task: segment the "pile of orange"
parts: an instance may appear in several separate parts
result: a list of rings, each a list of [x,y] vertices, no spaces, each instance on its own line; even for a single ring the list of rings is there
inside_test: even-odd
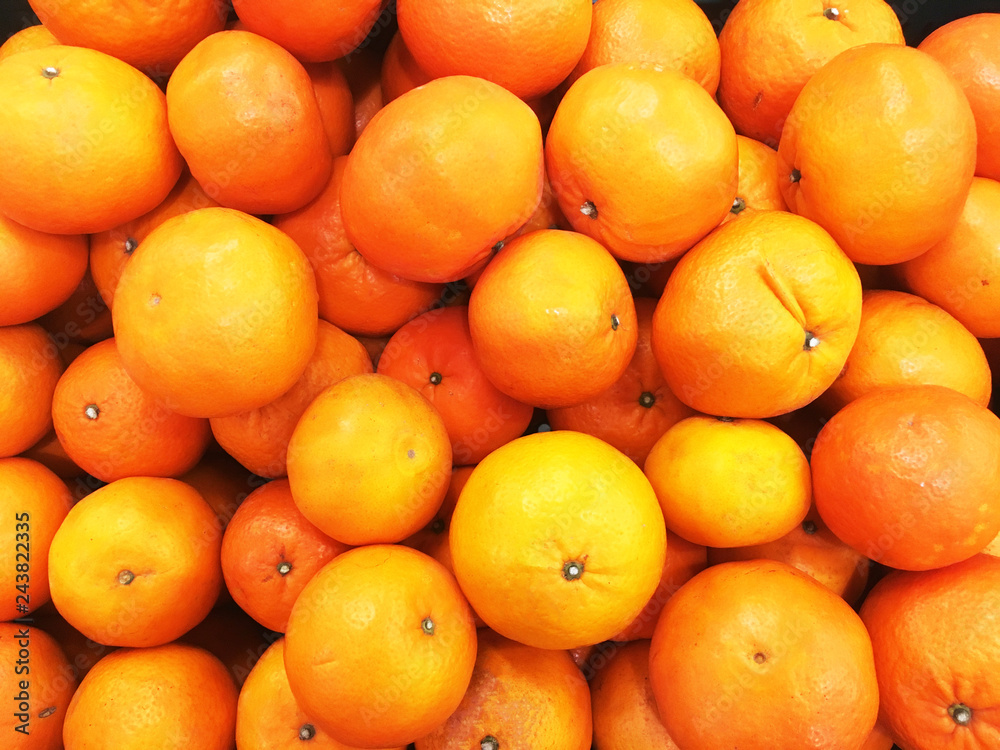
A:
[[[197,0],[31,3],[44,25],[24,29],[0,47],[0,656],[3,746],[19,750],[351,748],[627,750],[995,750],[1000,747],[1000,425],[991,396],[1000,349],[1000,13],[962,17],[910,48],[893,8],[882,0],[740,0],[718,34],[694,0],[372,0],[350,3]]]

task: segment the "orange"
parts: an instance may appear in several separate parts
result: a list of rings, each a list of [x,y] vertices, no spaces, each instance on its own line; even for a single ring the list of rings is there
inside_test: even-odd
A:
[[[9,709],[4,712],[0,730],[5,734],[5,746],[13,750],[54,750],[62,748],[62,728],[72,696],[77,684],[64,654],[55,640],[44,631],[29,625],[4,622],[0,624],[0,656],[6,667],[0,680],[0,688],[8,699]]]
[[[302,249],[314,269],[319,297],[319,316],[352,334],[375,336],[390,334],[412,318],[429,308],[442,295],[441,285],[407,280],[374,266],[361,255],[346,236],[341,211],[341,190],[347,158],[339,157],[335,160],[330,181],[315,199],[297,211],[275,217],[273,225],[288,234]]]
[[[470,685],[459,707],[442,725],[415,743],[416,750],[448,750],[455,748],[556,748],[563,750],[590,750],[592,737],[590,693],[585,679],[567,652],[533,648],[506,639],[488,630],[481,630],[478,636],[478,652]]]
[[[789,115],[778,147],[779,183],[791,210],[824,226],[854,262],[878,265],[902,262],[919,256],[946,237],[959,218],[973,177],[976,157],[976,133],[974,115],[959,85],[935,59],[919,50],[892,44],[871,44],[846,50],[826,65],[804,86]]]
[[[216,202],[208,196],[189,172],[185,171],[164,201],[147,214],[107,231],[92,235],[90,239],[90,272],[101,296],[108,308],[112,307],[114,295],[123,269],[134,252],[151,231],[168,219],[197,209],[218,206]]]
[[[220,561],[221,532],[215,513],[192,487],[176,480],[156,478],[125,478],[104,486],[73,507],[54,536],[49,553],[49,577],[53,604],[71,625],[92,640],[112,646],[159,646],[179,637],[203,619],[213,605],[223,582]]]
[[[585,74],[571,86],[557,109],[546,140],[546,168],[561,209],[575,230],[601,241],[618,258],[646,263],[668,260],[684,253],[724,219],[736,196],[738,176],[738,147],[732,126],[707,92],[688,76],[652,63],[620,63],[599,67]]]
[[[297,423],[305,410],[321,391],[348,376],[373,372],[372,364],[367,352],[358,340],[321,319],[319,324],[316,348],[301,377],[292,388],[272,402],[257,409],[210,420],[212,432],[221,446],[254,474],[265,477],[281,477],[287,474],[286,461],[287,447]]]
[[[722,58],[721,77],[718,90],[719,103],[741,134],[777,147],[786,118],[802,88],[819,69],[845,49],[876,42],[904,45],[905,41],[899,21],[891,6],[882,0],[831,0],[822,4],[807,0],[744,0],[728,17],[719,36]]]
[[[0,326],[10,326],[29,322],[56,308],[68,299],[82,279],[87,267],[87,238],[79,235],[54,235],[33,230],[0,215]]]
[[[625,276],[611,255],[597,242],[581,234],[559,230],[538,230],[507,243],[482,273],[472,293],[469,306],[469,324],[476,357],[483,371],[498,389],[519,401],[543,408],[562,407],[583,403],[611,387],[624,374],[634,353],[638,335],[635,308]]]
[[[711,548],[707,553],[709,564],[713,565],[721,563],[741,560],[770,559],[788,564],[811,576],[853,606],[857,603],[865,589],[869,575],[869,560],[858,553],[839,539],[828,529],[815,509],[811,508],[805,519],[784,536],[772,542],[756,545],[728,548]]]
[[[98,233],[144,214],[163,201],[180,175],[183,162],[168,130],[165,98],[153,82],[128,64],[97,51],[74,47],[50,46],[16,54],[0,62],[0,99],[20,104],[0,110],[0,161],[6,165],[0,177],[0,211],[15,221],[40,231],[63,234]]]
[[[490,248],[522,225],[532,214],[540,200],[543,178],[541,126],[529,107],[496,84],[464,75],[434,80],[392,101],[371,120],[348,157],[341,190],[341,207],[347,238],[369,262],[389,272],[415,281],[444,282],[459,280],[489,255]]]
[[[314,718],[315,724],[340,742],[369,747],[403,745],[428,734],[447,719],[459,705],[470,681],[476,657],[476,633],[471,611],[453,577],[440,564],[420,552],[397,545],[371,545],[343,553],[323,567],[306,586],[294,604],[286,633],[284,662],[292,692],[306,715]]]
[[[880,700],[870,639],[859,617],[842,599],[805,574],[780,562],[758,560],[720,564],[708,569],[689,581],[667,604],[657,624],[650,650],[650,679],[661,719],[677,746],[689,750],[706,750],[726,746],[749,750],[808,747],[823,750],[859,749],[875,725]]]
[[[778,169],[777,152],[765,144],[737,134],[739,158],[739,173],[737,193],[730,211],[723,220],[723,223],[730,221],[747,209],[788,211],[778,180]]]
[[[977,157],[976,174],[1000,181],[1000,13],[981,13],[960,18],[937,29],[922,41],[918,48],[938,60],[961,85],[975,116],[977,128]]]
[[[154,747],[170,750],[197,747],[201,750],[229,750],[234,744],[237,690],[225,667],[218,659],[202,649],[184,644],[172,643],[156,647],[120,649],[103,658],[85,677],[70,703],[63,731],[66,750],[89,750],[93,748],[113,748],[125,750]]]
[[[17,53],[49,46],[54,46],[60,43],[44,25],[35,25],[25,27],[11,35],[0,47],[0,60]]]
[[[501,6],[470,0],[398,0],[397,8],[400,33],[418,65],[434,77],[464,75],[480,77],[500,85],[524,100],[536,98],[552,90],[570,74],[584,52],[591,26],[591,3],[586,0],[507,0]]]
[[[651,638],[659,615],[669,598],[696,574],[705,569],[708,563],[706,547],[690,542],[667,529],[667,550],[660,582],[646,605],[630,624],[611,639],[615,641],[628,641]]]
[[[77,287],[63,304],[41,317],[38,321],[50,335],[56,346],[62,352],[75,351],[79,352],[86,348],[86,344],[95,343],[113,336],[112,314],[102,298],[88,269]]]
[[[679,750],[660,720],[649,678],[650,641],[644,640],[627,644],[618,648],[605,666],[598,670],[591,683],[591,689],[595,745],[603,750]]]
[[[207,420],[181,416],[171,411],[165,404],[142,391],[125,371],[114,338],[93,345],[72,362],[59,380],[53,397],[52,412],[56,435],[70,458],[87,473],[107,483],[128,476],[177,477],[193,468],[207,448],[211,434]]]
[[[262,407],[288,391],[299,380],[315,350],[318,321],[314,276],[303,253],[287,235],[257,219],[232,209],[206,208],[171,218],[152,231],[124,268],[115,295],[113,318],[117,345],[126,370],[139,386],[180,414],[199,417],[223,416]]]
[[[62,44],[92,48],[122,60],[153,77],[165,77],[196,44],[208,35],[223,29],[227,16],[225,9],[215,0],[175,0],[150,6],[140,0],[87,0],[71,3],[28,0],[41,21]]]
[[[907,385],[934,384],[949,387],[967,396],[985,408],[989,403],[992,385],[990,368],[982,347],[973,335],[947,312],[919,297],[895,291],[867,291],[863,295],[862,316],[858,337],[840,375],[821,399],[832,412],[856,398],[877,389]]]
[[[764,418],[801,408],[819,396],[838,376],[858,333],[861,310],[861,285],[855,268],[829,235],[818,225],[799,217],[779,211],[764,211],[745,216],[718,229],[681,259],[668,281],[653,318],[653,350],[668,385],[679,399],[696,410],[720,416]]]
[[[247,31],[220,31],[199,42],[173,73],[166,88],[170,130],[194,177],[210,197],[227,207],[258,214],[283,213],[297,209],[316,196],[329,177],[332,163],[331,149],[309,74],[291,54],[271,41]]]
[[[435,409],[417,391],[395,379],[377,373],[351,376],[321,392],[303,414],[288,444],[287,473],[295,503],[304,516],[326,534],[348,545],[401,541],[427,524],[438,510],[448,487],[452,463],[451,444],[443,421]]]
[[[226,454],[220,451],[216,453],[209,453],[191,470],[178,479],[195,488],[216,514],[222,529],[226,527],[240,505],[252,491],[263,484],[263,480],[254,476],[247,470]]]
[[[9,595],[0,608],[0,620],[10,620],[28,615],[49,601],[48,553],[53,537],[71,507],[72,499],[67,487],[54,473],[38,462],[24,458],[0,458],[0,514],[4,536],[9,541],[3,545],[0,556],[2,583]]]
[[[947,311],[977,337],[990,338],[1000,336],[1000,182],[984,178],[975,178],[958,222],[944,238],[925,253],[897,267],[900,276],[908,289]]]
[[[292,606],[299,593],[317,571],[348,547],[325,535],[309,522],[295,506],[287,480],[275,480],[257,489],[240,505],[226,529],[221,549],[222,571],[228,588],[236,604],[270,630],[284,632]]]
[[[649,483],[631,460],[596,438],[567,430],[530,434],[497,449],[476,467],[461,493],[451,521],[450,544],[456,577],[473,608],[488,626],[504,636],[536,648],[568,649],[607,640],[633,621],[653,595],[660,580],[665,557],[666,537],[661,512]]]
[[[397,31],[390,42],[383,59],[380,75],[380,82],[383,100],[387,103],[392,101],[403,94],[428,82],[434,78],[420,67],[407,47],[401,33]]]
[[[822,428],[811,455],[816,508],[832,532],[863,555],[890,567],[912,570],[937,568],[966,559],[984,549],[1000,531],[1000,419],[959,392],[937,385],[914,385],[871,392],[846,405]]]
[[[645,462],[644,471],[657,495],[668,528],[694,543],[716,547],[734,547],[771,542],[785,535],[804,519],[809,509],[811,498],[809,463],[795,441],[775,426],[760,420],[694,416],[678,422],[657,441]]]
[[[310,63],[303,65],[310,78],[332,155],[335,157],[349,153],[355,140],[354,102],[352,93],[344,73],[333,61],[321,63]]]
[[[651,348],[652,320],[656,302],[650,299],[635,299],[638,333],[636,349],[626,369],[615,383],[598,395],[577,405],[547,410],[547,417],[553,429],[583,432],[599,438],[621,451],[641,467],[654,443],[670,426],[694,413],[672,393],[664,380]]]
[[[0,327],[0,383],[4,384],[0,394],[0,417],[4,426],[0,434],[0,458],[18,454],[34,446],[52,427],[51,405],[56,384],[64,368],[57,349],[41,327],[34,323],[14,326]]]
[[[692,78],[714,97],[719,81],[721,60],[719,45],[714,28],[702,9],[692,0],[602,0],[593,4],[593,20],[586,48],[568,80],[570,84],[586,72],[602,65],[626,62],[654,63]]]
[[[304,62],[330,61],[348,54],[363,42],[382,11],[382,0],[365,0],[331,5],[320,0],[295,1],[251,0],[234,0],[233,7],[245,29],[274,41]]]
[[[898,744],[914,750],[947,750],[962,747],[972,750],[986,750],[1000,743],[1000,719],[997,715],[997,690],[994,676],[1000,668],[1000,648],[993,625],[1000,602],[1000,558],[979,554],[964,562],[928,572],[892,572],[876,585],[861,608],[861,616],[871,635],[881,698],[881,719]]]
[[[239,694],[236,723],[236,742],[238,748],[268,748],[272,750],[300,750],[303,741],[308,741],[310,750],[354,750],[334,739],[317,726],[300,708],[291,690],[284,665],[284,639],[278,639],[266,650],[250,673]],[[405,750],[401,746],[393,750]]]
[[[453,463],[457,465],[476,464],[497,448],[522,435],[531,420],[533,408],[501,392],[489,381],[475,358],[468,319],[468,307],[459,306],[432,310],[417,317],[399,329],[389,341],[379,360],[378,372],[402,381],[422,394],[441,415],[452,444]]]

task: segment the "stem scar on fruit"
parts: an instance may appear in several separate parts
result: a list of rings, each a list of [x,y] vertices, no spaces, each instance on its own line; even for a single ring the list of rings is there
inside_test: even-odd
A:
[[[100,413],[99,407],[95,404],[89,404],[84,408],[84,413],[87,418],[91,420],[95,420],[99,417]]]
[[[655,396],[653,393],[646,391],[641,394],[638,401],[639,405],[643,407],[648,409],[652,407],[655,403]]]
[[[966,726],[970,724],[972,719],[972,710],[963,703],[957,703],[948,707],[947,711],[949,715],[955,723],[961,726]]]
[[[810,351],[814,349],[819,345],[820,341],[815,335],[812,331],[805,331],[805,340],[803,348],[806,351]]]
[[[480,746],[481,750],[499,750],[500,746],[499,741],[493,735],[486,735],[480,742]]]
[[[434,635],[435,629],[435,625],[433,621],[430,617],[425,617],[421,623],[421,628],[423,632],[427,635]]]
[[[584,215],[595,220],[598,218],[598,211],[594,203],[588,200],[583,203],[579,211]]]
[[[746,203],[744,199],[738,196],[734,200],[730,211],[732,214],[737,215],[746,209]]]
[[[44,78],[52,80],[60,75],[60,69],[52,66],[47,66],[41,72],[41,74]]]
[[[316,731],[312,724],[306,723],[301,726],[298,732],[298,738],[304,741],[313,739],[315,737]]]
[[[279,574],[283,577],[290,573],[293,567],[290,563],[286,561],[281,561],[277,566],[277,570]]]
[[[840,11],[835,7],[829,7],[824,10],[823,14],[827,19],[832,20],[840,20]]]
[[[119,584],[127,586],[133,581],[135,577],[133,572],[127,569],[119,572],[117,578]]]
[[[443,378],[440,373],[435,371],[430,374],[429,378],[429,382],[433,385],[438,385],[442,383]]]
[[[565,580],[570,581],[577,580],[582,577],[584,570],[584,563],[580,561],[567,561],[562,568],[562,574]]]

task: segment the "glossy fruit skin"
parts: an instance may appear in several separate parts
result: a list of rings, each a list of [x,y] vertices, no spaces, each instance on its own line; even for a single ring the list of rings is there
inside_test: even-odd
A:
[[[94,344],[77,357],[62,375],[54,391],[52,411],[56,434],[67,455],[87,473],[104,482],[111,482],[127,476],[151,476],[176,477],[192,469],[204,455],[212,433],[206,420],[183,416],[173,412],[162,402],[143,391],[125,371],[114,338]]]
[[[633,620],[652,596],[661,578],[667,536],[654,492],[633,462],[594,437],[565,430],[528,435],[499,448],[478,465],[462,491],[450,525],[450,545],[457,579],[472,606],[488,626],[506,637],[537,648],[564,649],[600,642],[619,632]]]
[[[57,45],[27,51],[10,57],[0,63],[0,94],[5,100],[21,102],[18,108],[5,108],[0,115],[0,158],[7,166],[0,177],[0,210],[10,218],[35,230],[59,234],[99,233],[150,211],[164,199],[180,176],[183,162],[167,126],[165,95],[146,76],[122,61],[95,50]]]
[[[12,594],[0,609],[0,620],[4,621],[27,616],[50,600],[48,573],[48,555],[52,540],[72,506],[72,496],[61,479],[39,462],[22,457],[0,458],[0,506],[2,531],[11,542],[2,548],[2,583]]]
[[[237,709],[236,730],[236,747],[265,747],[275,750],[297,750],[303,741],[302,735],[310,736],[309,747],[318,750],[358,750],[337,741],[315,725],[299,706],[291,690],[284,665],[284,638],[279,638],[267,648],[251,671],[240,693]],[[387,750],[405,750],[404,746]]]
[[[682,419],[692,415],[693,411],[679,400],[667,386],[651,348],[652,324],[655,300],[637,297],[634,301],[638,328],[636,348],[629,365],[619,379],[603,392],[580,404],[547,410],[547,416],[553,429],[574,430],[598,437],[624,453],[641,467],[655,442],[668,429]]]
[[[386,271],[414,281],[441,283],[461,279],[486,258],[493,246],[519,228],[533,213],[541,197],[543,177],[542,139],[539,121],[527,105],[496,84],[467,76],[452,76],[435,80],[392,101],[373,118],[349,155],[341,189],[341,207],[347,238],[369,262]]]
[[[725,420],[704,416],[694,416],[681,421],[668,430],[653,447],[644,465],[644,472],[657,494],[668,528],[694,543],[716,547],[732,547],[771,542],[781,537],[802,521],[810,507],[811,485],[808,461],[793,439],[771,424],[760,420]]]
[[[919,750],[946,750],[959,741],[976,750],[992,747],[1000,738],[1000,724],[990,707],[996,704],[994,676],[1000,664],[1000,651],[991,624],[1000,602],[1000,557],[978,555],[957,564],[922,573],[893,571],[873,587],[859,613],[871,634],[882,702],[882,722],[899,744]],[[954,712],[962,706],[972,709],[967,716]],[[963,727],[958,720],[969,719]]]
[[[303,414],[294,431],[288,449],[288,475],[296,505],[306,518],[334,539],[352,546],[401,541],[426,525],[435,515],[447,491],[452,467],[451,443],[443,421],[432,405],[410,386],[382,374],[362,374],[347,378],[321,392]]]
[[[1000,419],[956,390],[934,385],[920,385],[875,391],[857,399],[838,412],[821,430],[811,455],[815,506],[831,531],[861,554],[891,567],[908,570],[926,570],[952,564],[982,551],[1000,529]]]
[[[623,62],[642,62],[659,64],[665,68],[678,71],[698,82],[713,97],[719,82],[721,59],[719,44],[714,30],[704,11],[691,0],[605,0],[594,4],[590,37],[583,55],[566,82],[571,84],[586,72],[602,65]]]
[[[587,750],[591,747],[592,729],[590,697],[585,678],[566,652],[533,648],[507,639],[487,629],[478,630],[478,648],[476,664],[468,690],[457,710],[438,728],[415,743],[417,750],[443,750],[454,747],[474,747],[486,737],[494,737],[504,747],[557,747],[569,750]]]
[[[188,416],[218,417],[262,407],[288,391],[298,381],[315,349],[318,323],[315,278],[303,253],[288,236],[260,220],[231,208],[205,208],[171,218],[151,233],[126,265],[117,287],[112,314],[118,348],[127,372],[142,388],[163,400],[172,410]]]
[[[958,19],[935,30],[921,42],[918,48],[938,60],[960,84],[975,115],[977,130],[977,156],[976,175],[1000,181],[1000,66],[1000,13],[982,13]]]
[[[959,85],[935,59],[919,50],[891,44],[871,44],[844,51],[807,82],[790,113],[778,148],[779,182],[789,209],[825,227],[853,262],[880,265],[903,262],[921,255],[946,236],[961,215],[976,168],[976,133],[974,115]]]
[[[670,276],[653,318],[653,350],[667,383],[678,398],[697,411],[725,417],[767,418],[803,407],[825,391],[841,371],[857,335],[861,313],[861,286],[856,269],[829,234],[814,222],[780,211],[750,212],[716,230],[683,257]]]
[[[470,682],[478,644],[470,608],[450,573],[427,555],[402,546],[375,544],[351,550],[332,560],[311,579],[294,604],[289,620],[285,644],[285,666],[292,691],[303,710],[338,741],[373,747],[405,744],[428,734],[457,708]],[[404,674],[412,689],[402,691],[397,684]]]
[[[199,42],[175,70],[166,88],[170,130],[190,169],[207,194],[222,205],[252,214],[286,213],[305,205],[318,194],[330,176],[333,157],[311,79],[304,68],[285,48],[247,31],[220,31]]]
[[[62,729],[70,703],[78,682],[69,661],[55,639],[48,633],[36,626],[10,622],[0,622],[0,656],[9,667],[0,680],[0,687],[13,698],[13,708],[3,718],[0,730],[7,733],[9,746],[18,750],[56,750],[62,747]],[[24,667],[26,661],[30,671],[17,671],[16,666]]]
[[[378,19],[383,5],[380,0],[361,0],[357,2],[331,4],[313,0],[294,2],[250,0],[234,0],[234,9],[247,30],[263,36],[282,46],[302,62],[317,62],[330,61],[345,56],[361,44]]]
[[[361,343],[353,337],[321,319],[317,331],[317,345],[300,378],[290,389],[270,403],[256,409],[210,420],[212,433],[222,447],[256,475],[269,478],[283,477],[287,475],[287,449],[296,425],[307,408],[324,389],[347,377],[372,372],[371,359]]]
[[[635,748],[657,748],[661,750],[679,750],[660,720],[649,678],[650,640],[640,640],[619,646],[591,680],[591,689],[595,743],[606,750],[631,750]]]
[[[417,317],[397,330],[388,343],[379,361],[378,372],[405,382],[423,395],[440,412],[452,443],[452,455],[455,466],[476,464],[497,448],[522,435],[528,426],[534,409],[501,392],[489,381],[476,360],[468,320],[468,309],[465,305],[432,310]]]
[[[589,71],[573,84],[560,103],[546,139],[546,169],[562,211],[575,230],[599,240],[619,259],[650,263],[669,260],[682,254],[716,227],[730,209],[736,193],[738,174],[738,148],[732,126],[704,88],[682,74],[651,63],[617,63]]]
[[[29,449],[45,436],[52,426],[51,406],[54,390],[64,367],[57,348],[40,325],[31,323],[23,325],[0,327],[0,381],[5,384],[0,394],[0,415],[4,416],[5,428],[0,434],[0,457],[14,456]]]
[[[233,747],[237,705],[237,689],[225,666],[214,656],[202,649],[179,643],[169,643],[158,647],[120,649],[104,657],[90,671],[73,697],[68,710],[63,734],[66,750],[85,750],[114,747],[123,750],[137,750],[144,747],[180,747],[182,742],[193,741],[206,750],[228,750]]]
[[[653,637],[650,655],[650,677],[661,719],[678,747],[702,750],[723,745],[756,750],[778,747],[804,747],[829,748],[860,747],[876,723],[879,696],[871,641],[859,617],[842,599],[805,574],[781,562],[760,560],[719,564],[697,575],[667,602]]]
[[[504,87],[523,100],[530,100],[548,93],[568,76],[583,54],[591,27],[591,4],[585,0],[505,0],[502,6],[493,6],[472,0],[404,0],[397,5],[400,32],[418,65],[434,77],[461,75],[480,77]]]
[[[521,402],[544,408],[576,405],[601,393],[623,375],[635,351],[638,333],[635,308],[625,276],[605,248],[585,235],[559,230],[538,230],[510,241],[493,259],[477,281],[469,302],[469,324],[476,357],[484,372],[498,389]],[[538,273],[546,274],[546,284],[539,288]]]
[[[840,375],[820,400],[832,414],[855,398],[877,389],[907,385],[934,384],[949,387],[967,396],[982,406],[988,406],[992,389],[990,368],[981,345],[963,325],[941,308],[916,296],[889,290],[872,290],[864,293],[859,335]]]
[[[732,221],[748,209],[752,210],[769,210],[788,211],[778,180],[777,152],[766,144],[738,134],[737,139],[739,158],[739,173],[737,193],[732,207],[721,223]]]
[[[905,41],[900,22],[890,5],[880,0],[842,0],[836,4],[837,16],[830,20],[812,0],[750,0],[733,9],[719,35],[722,57],[721,76],[718,93],[719,102],[739,133],[777,148],[789,112],[802,88],[818,70],[844,50],[857,46],[877,42],[904,45]]]
[[[997,284],[1000,275],[1000,182],[976,176],[973,181],[962,213],[954,227],[942,240],[925,253],[894,268],[909,290],[950,313],[978,338],[992,338],[1000,335],[1000,288]]]
[[[87,238],[81,235],[55,235],[36,231],[0,215],[0,247],[3,251],[0,257],[0,325],[7,326],[28,323],[56,308],[67,300],[81,281],[87,268]]]
[[[227,17],[214,0],[176,0],[151,6],[132,0],[109,2],[105,0],[85,0],[73,3],[49,3],[42,0],[35,0],[30,5],[43,24],[62,44],[95,49],[121,60],[153,77],[166,77],[197,43],[207,36],[223,29]]]
[[[223,580],[220,560],[221,526],[214,512],[197,491],[183,482],[164,478],[130,477],[108,484],[87,497],[87,502],[75,505],[57,531],[50,548],[49,575],[53,603],[70,624],[93,641],[107,645],[137,647],[161,646],[180,637],[205,617],[217,599]],[[149,544],[153,534],[158,544]]]

